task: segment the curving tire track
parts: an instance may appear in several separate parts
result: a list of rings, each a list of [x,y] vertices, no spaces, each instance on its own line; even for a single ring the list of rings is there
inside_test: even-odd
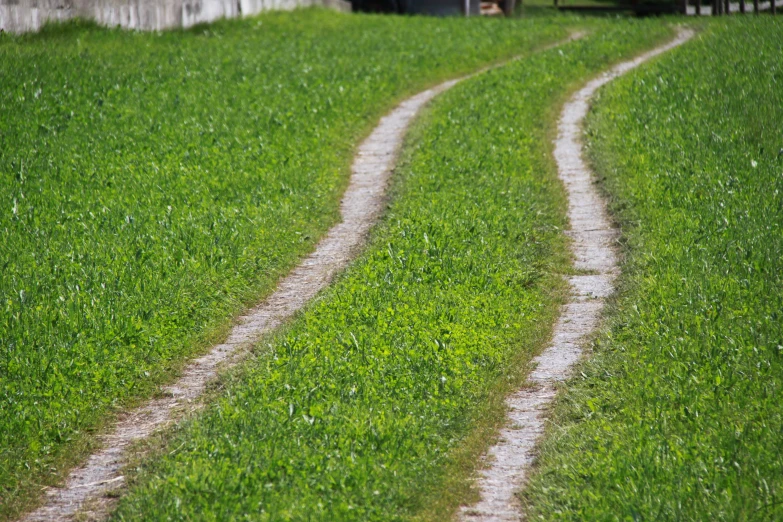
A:
[[[281,281],[272,295],[240,319],[224,343],[215,346],[205,355],[190,363],[176,382],[162,389],[161,397],[121,416],[111,433],[101,438],[102,449],[90,456],[85,465],[71,471],[63,488],[47,488],[44,505],[21,519],[26,522],[71,520],[84,507],[98,517],[107,512],[113,502],[106,494],[122,486],[125,478],[120,474],[128,446],[147,437],[187,410],[204,391],[208,383],[216,377],[218,370],[237,363],[245,349],[265,334],[277,328],[330,283],[334,276],[356,256],[369,230],[381,212],[387,183],[406,130],[420,109],[429,101],[462,79],[445,82],[407,99],[383,118],[373,132],[360,146],[353,163],[349,186],[343,196],[340,207],[342,222],[331,228],[312,253]]]
[[[433,98],[462,81],[494,67],[486,67],[473,74],[444,82],[407,99],[382,118],[370,136],[360,145],[352,165],[349,185],[343,196],[340,207],[342,222],[331,228],[312,253],[281,281],[273,294],[239,320],[224,343],[215,346],[205,355],[191,362],[177,381],[161,390],[160,397],[121,415],[111,431],[99,439],[102,447],[88,458],[85,464],[71,471],[62,487],[45,489],[44,505],[20,518],[24,522],[67,521],[77,516],[91,519],[102,519],[109,513],[117,498],[111,492],[122,487],[124,480],[122,469],[126,462],[129,446],[148,437],[168,424],[199,407],[199,398],[220,370],[238,363],[247,347],[288,320],[321,290],[328,286],[335,275],[349,264],[359,252],[370,229],[381,213],[385,199],[385,191],[406,131],[418,112]],[[583,33],[573,33],[569,38],[538,50],[545,50],[581,37]]]
[[[573,297],[564,307],[554,330],[551,343],[534,361],[535,367],[528,380],[529,386],[511,395],[506,401],[508,406],[507,427],[501,431],[500,442],[489,450],[490,467],[481,471],[479,482],[481,500],[476,505],[462,508],[459,518],[466,522],[496,522],[519,521],[524,517],[517,495],[533,462],[535,444],[544,431],[546,419],[545,410],[556,395],[556,384],[568,377],[572,367],[582,355],[581,345],[586,337],[593,333],[598,325],[605,301],[614,292],[614,280],[619,271],[614,245],[619,233],[607,215],[605,202],[594,185],[592,173],[582,160],[581,125],[588,111],[590,100],[598,88],[647,61],[689,40],[694,34],[693,30],[680,28],[673,40],[633,59],[620,64],[588,83],[564,105],[559,122],[554,154],[559,176],[567,190],[574,267],[585,274],[569,277]]]

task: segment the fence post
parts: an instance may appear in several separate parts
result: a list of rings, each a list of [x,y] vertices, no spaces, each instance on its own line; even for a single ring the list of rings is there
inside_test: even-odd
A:
[[[725,0],[724,5],[724,14],[729,15],[731,14],[731,9],[730,0]]]
[[[680,5],[681,14],[683,15],[687,15],[688,14],[687,11],[688,0],[681,0]]]
[[[775,0],[772,0],[771,3],[771,14],[774,15],[776,14],[776,4]]]
[[[754,14],[758,15],[759,13],[759,0],[753,0],[753,4]]]
[[[700,16],[701,14],[701,0],[696,0],[695,5],[695,12],[696,16]]]
[[[745,14],[746,10],[745,5],[745,0],[740,0],[739,3],[740,12],[741,14]]]

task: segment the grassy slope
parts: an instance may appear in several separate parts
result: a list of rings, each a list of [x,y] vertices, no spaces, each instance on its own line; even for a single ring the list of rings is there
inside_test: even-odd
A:
[[[394,101],[437,80],[563,37],[563,22],[438,19],[351,16],[310,9],[157,34],[122,32],[77,25],[51,28],[42,35],[19,37],[0,36],[0,425],[0,519],[24,505],[25,494],[39,490],[36,481],[51,481],[62,467],[84,451],[82,433],[97,426],[113,408],[150,391],[151,384],[169,375],[183,357],[203,347],[244,305],[263,295],[335,219],[352,151],[361,136]]]
[[[773,520],[783,519],[783,409],[779,396],[783,382],[783,318],[783,95],[783,20],[748,18],[717,22],[700,39],[605,89],[590,120],[589,131],[592,155],[621,220],[628,249],[621,292],[611,316],[611,329],[598,339],[596,357],[582,369],[586,378],[577,380],[557,409],[556,424],[543,448],[540,467],[528,493],[533,519],[612,520]]]
[[[568,267],[562,230],[564,200],[551,160],[550,135],[556,107],[568,90],[610,63],[670,34],[658,21],[638,22],[619,21],[600,26],[600,35],[521,61],[462,84],[439,98],[409,139],[406,157],[395,179],[394,199],[366,254],[285,332],[258,351],[258,359],[226,386],[210,409],[174,433],[167,447],[140,469],[134,488],[121,504],[115,519],[399,520],[418,515],[440,520],[464,498],[453,493],[454,487],[465,493],[465,477],[488,440],[471,439],[472,434],[503,417],[487,415],[492,399],[500,398],[550,331],[563,285],[558,275]],[[470,465],[455,460],[469,455]]]

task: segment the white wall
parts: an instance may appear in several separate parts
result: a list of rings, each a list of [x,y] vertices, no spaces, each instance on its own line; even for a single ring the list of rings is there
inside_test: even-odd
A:
[[[198,23],[255,14],[267,10],[288,10],[300,7],[318,5],[341,10],[350,10],[350,4],[344,0],[0,0],[0,30],[16,33],[38,30],[47,20],[61,21],[76,17],[93,20],[102,25],[113,27],[118,25],[126,29],[155,30],[177,27],[189,27]]]

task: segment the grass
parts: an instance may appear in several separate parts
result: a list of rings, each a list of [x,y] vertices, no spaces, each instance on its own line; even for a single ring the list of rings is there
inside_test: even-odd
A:
[[[623,227],[626,255],[622,288],[609,317],[610,328],[596,340],[595,355],[560,401],[526,498],[532,520],[783,520],[783,408],[779,397],[783,381],[783,158],[783,96],[779,93],[783,75],[783,24],[779,19],[747,17],[714,22],[699,39],[603,89],[588,122],[590,153]]]
[[[114,515],[115,520],[360,520],[443,519],[471,494],[468,478],[488,440],[479,438],[496,427],[503,393],[523,379],[525,365],[547,337],[558,310],[564,283],[559,275],[569,267],[563,234],[565,198],[550,157],[552,124],[560,102],[569,91],[616,60],[632,54],[672,34],[666,25],[653,20],[594,24],[594,36],[481,75],[442,95],[409,137],[402,165],[395,174],[392,204],[363,256],[286,330],[257,348],[257,358],[227,380],[207,411],[172,431],[169,442],[133,471],[132,487]]]
[[[174,375],[184,359],[221,337],[235,315],[265,294],[337,218],[338,201],[346,182],[351,155],[358,141],[396,100],[435,82],[564,37],[569,20],[477,20],[350,16],[315,9],[218,23],[185,31],[134,33],[80,24],[48,27],[42,34],[19,37],[0,35],[0,397],[0,519],[11,517],[34,502],[43,484],[53,483],[90,448],[93,433],[117,410],[151,394],[157,384]]]

